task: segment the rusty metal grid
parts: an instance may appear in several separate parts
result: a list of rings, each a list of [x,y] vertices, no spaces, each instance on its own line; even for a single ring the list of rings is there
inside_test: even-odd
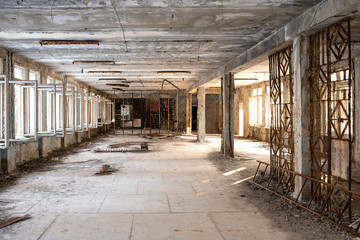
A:
[[[350,212],[351,199],[355,197],[360,198],[360,193],[351,191],[345,188],[341,185],[337,183],[332,184],[325,181],[301,174],[287,169],[282,166],[273,166],[267,163],[258,160],[258,166],[256,172],[251,182],[256,185],[282,198],[286,199],[292,203],[297,205],[302,208],[307,210],[316,215],[342,228],[360,238],[360,221],[350,225],[352,219],[345,213]],[[302,195],[307,195],[306,191],[307,191],[306,187],[310,182],[315,185],[315,189],[307,199],[301,198]],[[320,205],[316,200],[318,194],[321,190],[321,188],[329,189],[324,196],[325,201],[322,201]],[[302,182],[302,185],[299,192],[295,194],[292,189],[292,186],[295,181]],[[337,202],[337,208],[329,208],[329,203],[334,199],[338,199],[339,195],[343,197]],[[278,178],[274,179],[272,168],[276,168],[280,174]]]
[[[352,84],[350,19],[347,20],[334,24],[323,30],[315,34],[310,36],[309,73],[310,99],[310,137],[311,159],[311,177],[321,180],[328,183],[341,185],[351,191],[351,145],[352,139],[351,135],[352,127],[351,115],[352,109]],[[327,185],[318,185],[314,182],[312,182],[311,190],[314,195],[314,200],[320,205],[327,202],[327,207],[339,212],[341,211],[338,203],[345,200],[346,196],[342,194],[338,194],[333,196],[327,201],[328,195],[331,190]],[[334,169],[335,165],[335,156],[332,156],[335,149],[335,145],[340,145],[344,151],[341,158],[341,164],[348,164],[348,172],[341,175],[338,174],[339,169]],[[351,207],[349,201],[349,215],[351,218]],[[339,163],[339,158],[337,155],[337,160]]]
[[[293,129],[293,98],[294,94],[293,89],[292,51],[292,47],[288,47],[274,54],[269,57],[270,85],[271,116],[270,139],[270,162],[272,166],[283,166],[289,170],[294,170],[294,152]],[[275,172],[272,177],[280,177],[280,172],[275,168],[271,168]]]

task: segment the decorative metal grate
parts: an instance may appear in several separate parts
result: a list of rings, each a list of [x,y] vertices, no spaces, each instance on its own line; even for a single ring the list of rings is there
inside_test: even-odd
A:
[[[346,212],[350,212],[350,204],[353,197],[360,198],[360,193],[351,191],[337,183],[333,184],[292,171],[280,166],[273,166],[268,163],[257,161],[259,165],[258,166],[253,179],[251,182],[256,185],[268,191],[297,205],[302,208],[307,210],[323,219],[341,227],[356,236],[360,237],[360,221],[355,222],[349,226],[351,219],[346,218]],[[315,187],[309,198],[300,200],[300,196],[304,194],[306,187],[306,185],[311,182]],[[302,185],[300,191],[295,196],[293,195],[292,186],[296,179],[301,179]],[[324,201],[319,202],[315,201],[318,195],[322,188],[328,189],[324,195]],[[272,169],[277,169],[280,174],[278,178],[274,179]],[[336,199],[337,208],[329,208],[329,203],[335,200]]]
[[[352,107],[352,81],[351,54],[350,19],[334,24],[310,37],[309,72],[310,100],[310,137],[311,159],[311,177],[328,183],[341,185],[349,190],[351,189],[351,145],[352,139],[351,135],[352,127],[351,111]],[[312,193],[316,193],[314,200],[320,205],[327,201],[327,207],[339,212],[342,211],[340,203],[347,199],[343,194],[331,195],[329,200],[327,196],[331,190],[327,185],[317,185],[312,181],[311,189]],[[349,213],[351,217],[351,211]]]
[[[288,47],[274,54],[269,57],[270,83],[271,118],[270,137],[270,158],[271,166],[282,166],[289,170],[294,170],[294,160],[293,162],[294,155],[293,126],[293,98],[294,94],[293,89],[292,51],[292,47]],[[272,167],[273,177],[280,177],[280,173],[278,169]]]

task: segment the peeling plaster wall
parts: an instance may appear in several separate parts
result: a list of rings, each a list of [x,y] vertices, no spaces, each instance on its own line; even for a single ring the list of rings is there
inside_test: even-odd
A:
[[[220,134],[221,132],[220,125],[219,123],[221,115],[220,110],[220,103],[221,95],[217,94],[207,94],[206,97],[206,133],[213,134]]]
[[[266,105],[266,98],[269,97],[266,93],[266,87],[269,86],[269,81],[265,81],[267,82],[263,82],[237,88],[235,91],[235,100],[234,106],[235,104],[234,115],[234,127],[235,135],[240,135],[239,117],[239,113],[240,109],[243,109],[243,133],[244,133],[243,137],[246,138],[258,140],[268,142],[270,142],[270,129],[266,126],[265,119],[266,109],[265,111]],[[252,90],[256,88],[262,88],[262,125],[250,125],[249,120],[249,100],[251,96]]]
[[[38,140],[34,142],[10,142],[7,149],[0,150],[1,161],[0,164],[0,172],[10,172],[16,169],[18,165],[24,162],[41,157],[45,157],[55,150],[62,148],[62,142],[64,143],[64,147],[80,142],[87,138],[88,138],[88,132],[84,131],[83,133],[78,133],[66,135],[62,141],[63,137],[48,136],[38,137]],[[33,70],[40,72],[42,81],[48,76],[62,80],[65,76],[44,65],[38,63],[13,53],[13,58],[14,64]],[[8,54],[12,53],[4,49],[0,48],[0,58],[4,59],[7,63],[8,59]],[[104,132],[103,126],[96,129],[90,129],[90,135],[91,137]],[[7,64],[4,64],[4,72],[8,77],[8,72]],[[69,82],[76,82],[74,79],[68,78]],[[79,83],[81,87],[87,87],[83,83]],[[10,131],[13,126],[10,122]]]

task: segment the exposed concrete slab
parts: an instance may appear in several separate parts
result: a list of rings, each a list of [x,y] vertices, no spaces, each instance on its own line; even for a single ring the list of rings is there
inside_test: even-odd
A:
[[[68,240],[77,239],[129,239],[133,218],[132,214],[60,214],[47,230],[44,235],[42,235],[40,239],[70,239]]]
[[[139,182],[138,192],[136,193],[141,194],[174,194],[178,193],[185,194],[194,194],[195,192],[190,183],[184,183],[182,182],[174,184],[175,183],[153,182],[141,182],[140,184]]]
[[[199,193],[197,194],[180,194],[168,195],[169,201],[171,208],[171,212],[230,212],[239,211],[239,207],[234,204],[227,196],[223,194],[209,193]]]
[[[131,239],[134,240],[141,240],[145,239],[152,240],[165,240],[172,239],[176,240],[191,239],[222,240],[223,239],[213,223],[206,213],[188,213],[184,214],[157,214],[135,215],[134,220],[134,226]]]
[[[243,70],[253,66],[267,59],[269,55],[286,46],[291,45],[291,41],[303,34],[309,34],[344,18],[347,16],[356,16],[360,8],[359,2],[356,0],[324,0],[305,11],[300,15],[259,42],[239,55],[229,61],[217,70],[209,71],[208,75],[203,77],[186,90],[188,92],[206,83],[215,79],[219,79],[222,75],[228,72],[234,71],[234,72]]]
[[[256,167],[255,159],[266,160],[269,152],[263,147],[264,143],[247,140],[235,140],[236,151],[243,170],[225,174],[207,159],[216,160],[220,146],[220,138],[215,136],[207,136],[207,142],[203,144],[195,144],[196,136],[168,139],[152,139],[154,150],[146,154],[96,153],[87,150],[99,147],[105,148],[109,143],[142,140],[139,136],[108,136],[93,141],[93,146],[86,146],[61,159],[61,163],[52,166],[46,171],[37,171],[25,175],[14,185],[0,191],[0,217],[16,216],[30,214],[31,219],[0,229],[0,238],[11,239],[51,239],[131,239],[177,239],[181,240],[196,239],[206,240],[210,239],[229,240],[245,239],[249,236],[255,239],[302,239],[306,239],[306,232],[294,233],[283,216],[277,218],[270,214],[266,215],[260,206],[254,204],[255,199],[249,191],[245,180],[252,176]],[[110,175],[95,176],[103,164],[115,166],[120,170]],[[305,221],[301,217],[298,221]],[[175,156],[174,152],[181,154]]]
[[[288,234],[285,232],[280,232],[271,227],[271,222],[263,218],[260,213],[256,212],[227,213],[210,213],[210,215],[220,232],[225,239],[230,239],[253,240],[253,239],[260,240],[268,240],[277,239],[281,240],[292,239],[302,239],[301,237],[293,234]]]
[[[85,3],[73,2],[67,4],[48,1],[33,0],[12,3],[6,2],[0,4],[0,46],[10,49],[23,56],[42,62],[60,72],[108,93],[114,93],[110,86],[98,82],[99,74],[88,74],[89,70],[103,70],[109,66],[99,64],[95,65],[87,65],[71,64],[75,60],[113,60],[117,63],[109,67],[122,71],[121,77],[139,80],[152,79],[155,83],[145,83],[141,89],[160,89],[163,78],[178,80],[184,78],[184,82],[179,82],[180,88],[185,89],[204,78],[209,79],[220,67],[267,37],[320,0],[283,1],[271,2],[265,0],[219,1],[186,1],[182,2],[156,1],[107,1],[92,0]],[[41,46],[38,40],[96,40],[100,41],[100,45],[51,45]],[[162,75],[156,73],[163,70],[190,70],[192,75],[170,74]],[[135,84],[131,84],[129,90],[140,89]]]
[[[105,195],[79,195],[71,196],[75,194],[70,194],[70,196],[56,195],[48,196],[43,199],[29,210],[28,213],[36,213],[40,212],[45,213],[97,213],[101,206],[105,198]]]
[[[6,228],[0,229],[0,233],[1,239],[6,240],[22,239],[27,240],[39,239],[40,237],[55,220],[58,216],[58,214],[39,214],[35,216],[33,215],[29,220],[19,222]]]
[[[100,209],[99,213],[137,213],[168,213],[170,210],[167,197],[164,194],[160,195],[145,194],[131,195],[109,194],[104,201]]]

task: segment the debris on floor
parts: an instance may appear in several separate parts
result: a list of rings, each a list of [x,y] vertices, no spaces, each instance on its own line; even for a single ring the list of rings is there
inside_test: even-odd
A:
[[[148,142],[142,142],[136,141],[138,142],[125,142],[112,144],[108,145],[108,148],[102,149],[98,148],[93,150],[96,152],[140,152],[147,151],[149,150],[148,145],[149,145]],[[140,148],[136,147],[140,145]],[[121,147],[127,147],[125,148],[119,148]]]
[[[93,143],[90,141],[88,142],[84,142],[80,144],[79,143],[79,147],[81,147],[86,145],[90,145]]]
[[[108,164],[104,164],[103,166],[102,164],[102,168],[98,173],[97,171],[96,175],[108,175],[112,173],[113,172],[117,171],[117,170],[113,168]]]
[[[29,215],[25,215],[20,217],[15,217],[7,219],[0,221],[0,229],[13,224],[17,222],[18,222],[31,218],[31,216]]]
[[[147,142],[143,142],[142,144],[141,142],[141,149],[145,149],[148,150],[148,143]]]
[[[133,149],[102,149],[96,148],[98,149],[94,149],[94,152],[144,152],[149,150],[147,149],[137,149],[139,148]]]

